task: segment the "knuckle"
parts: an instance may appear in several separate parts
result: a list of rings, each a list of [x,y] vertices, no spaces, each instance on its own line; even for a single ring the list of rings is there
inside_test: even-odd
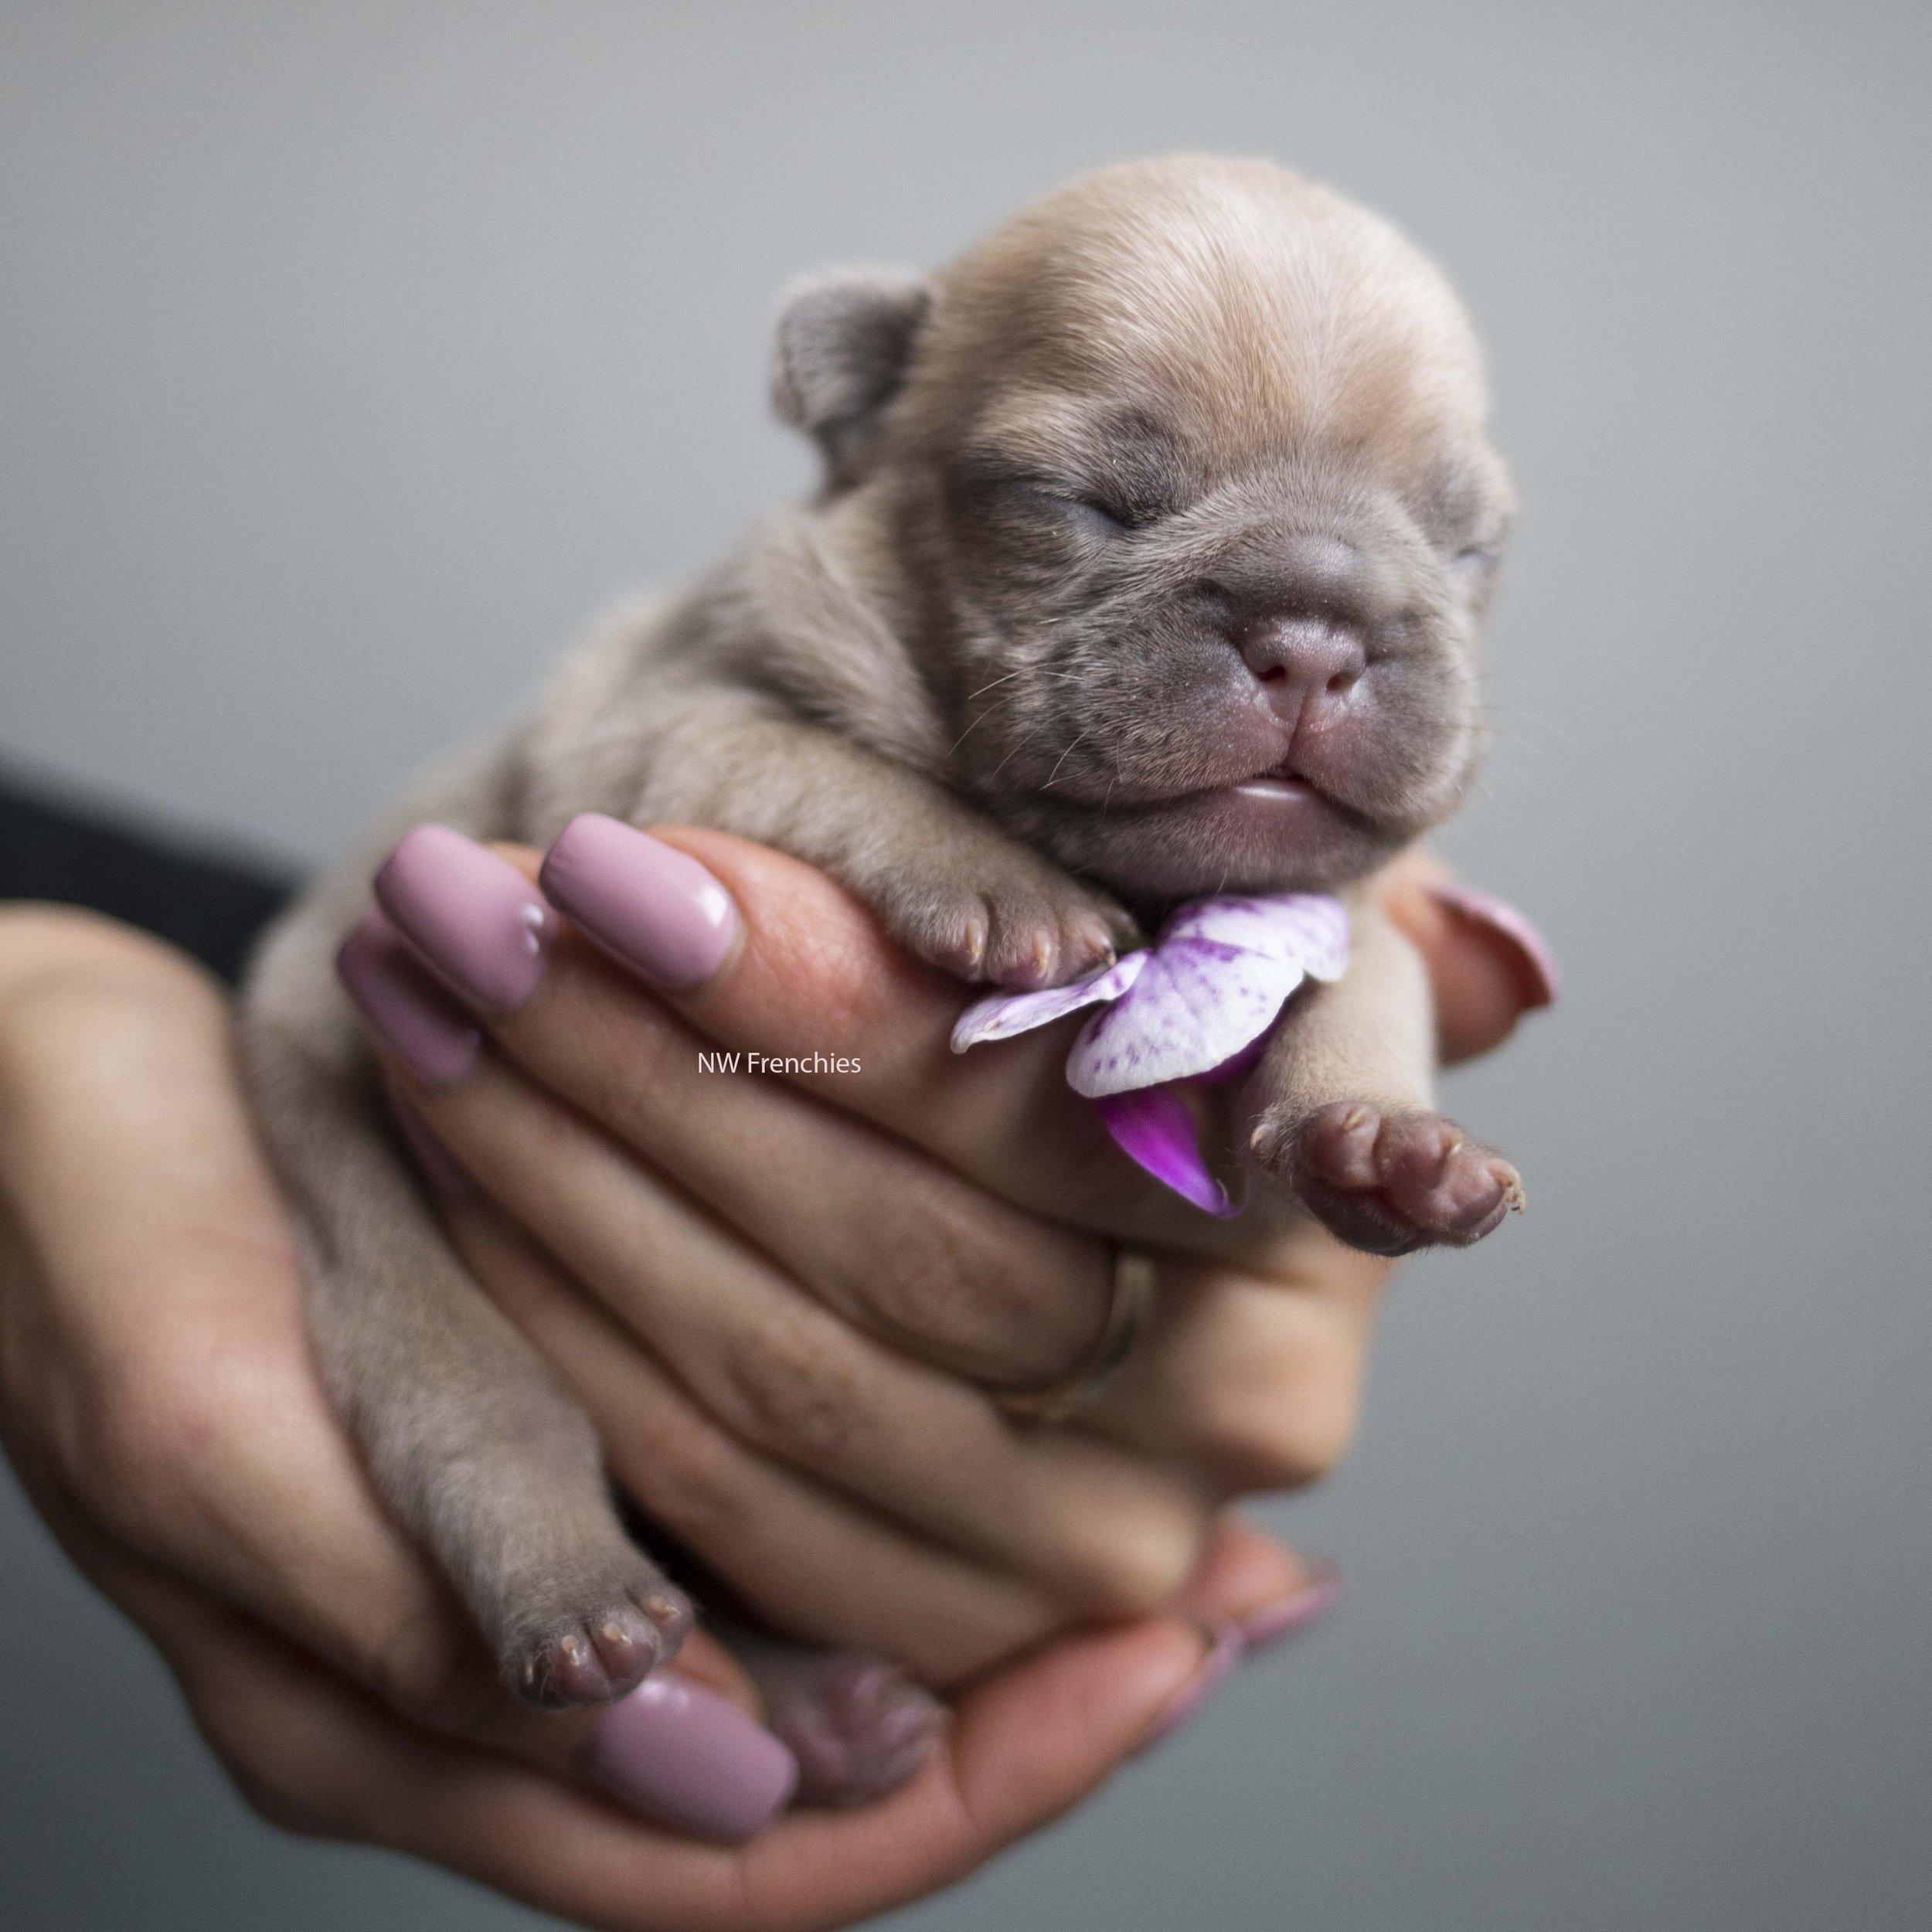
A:
[[[370,1689],[380,1702],[406,1720],[431,1732],[453,1736],[478,1733],[502,1699],[502,1688],[479,1647],[455,1636],[450,1618],[421,1615],[419,1611],[397,1622],[379,1639],[364,1664]]]
[[[923,1201],[894,1213],[871,1233],[862,1292],[887,1322],[913,1337],[974,1349],[989,1348],[1021,1331],[1040,1287],[1030,1267],[978,1218],[956,1203]]]
[[[865,1453],[869,1436],[863,1390],[858,1386],[855,1362],[833,1320],[801,1306],[763,1325],[754,1342],[734,1352],[727,1363],[726,1376],[736,1420],[756,1442],[818,1464],[845,1464]]]
[[[1075,1607],[1087,1615],[1108,1621],[1136,1619],[1158,1613],[1172,1601],[1194,1573],[1204,1545],[1209,1520],[1206,1512],[1190,1498],[1151,1493],[1092,1513],[1092,1533],[1070,1551],[1067,1582]]]
[[[979,1311],[994,1290],[981,1244],[957,1215],[917,1211],[896,1213],[873,1231],[860,1291],[890,1325],[920,1338],[947,1340],[971,1335],[980,1325]]]
[[[1355,1433],[1360,1405],[1360,1349],[1338,1335],[1304,1335],[1293,1350],[1255,1365],[1248,1375],[1223,1386],[1202,1423],[1207,1454],[1218,1476],[1236,1492],[1280,1491],[1307,1486],[1332,1472],[1347,1451]]]
[[[286,1738],[262,1728],[258,1686],[243,1682],[241,1675],[209,1658],[193,1665],[177,1659],[177,1668],[187,1709],[239,1795],[255,1814],[273,1828],[294,1835],[319,1839],[345,1839],[364,1835],[353,1787],[301,1746],[301,1736]]]
[[[148,1334],[138,1350],[98,1364],[85,1403],[76,1403],[68,1420],[69,1457],[80,1489],[109,1520],[151,1530],[155,1518],[202,1484],[227,1437],[232,1417],[251,1403],[256,1366],[247,1352],[223,1345]]]
[[[954,1198],[949,1189],[931,1198],[909,1199],[863,1231],[864,1267],[852,1283],[852,1292],[892,1338],[940,1349],[964,1372],[995,1382],[1046,1380],[1080,1362],[1090,1350],[1105,1315],[1106,1274],[1096,1245],[1077,1236],[1044,1241],[987,1215],[984,1202]]]

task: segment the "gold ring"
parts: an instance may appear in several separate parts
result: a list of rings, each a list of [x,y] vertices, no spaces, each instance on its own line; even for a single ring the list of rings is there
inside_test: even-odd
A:
[[[1015,1416],[1043,1421],[1062,1420],[1097,1396],[1130,1353],[1151,1313],[1158,1281],[1155,1258],[1140,1250],[1116,1243],[1113,1249],[1111,1298],[1103,1330],[1085,1356],[1067,1373],[1036,1389],[995,1392],[998,1406]]]

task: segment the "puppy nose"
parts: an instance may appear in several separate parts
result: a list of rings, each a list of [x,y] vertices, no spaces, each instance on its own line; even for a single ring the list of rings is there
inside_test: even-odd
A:
[[[1366,653],[1360,634],[1352,626],[1321,615],[1294,612],[1261,614],[1243,626],[1236,641],[1243,658],[1266,690],[1271,705],[1279,714],[1308,725],[1346,696],[1366,668]]]

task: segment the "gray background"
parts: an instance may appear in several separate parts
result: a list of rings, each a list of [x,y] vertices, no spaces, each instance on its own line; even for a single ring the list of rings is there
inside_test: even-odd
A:
[[[604,598],[703,561],[808,468],[762,413],[763,334],[776,286],[828,260],[931,260],[1081,165],[1183,146],[1277,155],[1390,212],[1448,264],[1485,330],[1527,514],[1493,636],[1498,746],[1487,792],[1449,842],[1469,874],[1536,910],[1567,967],[1567,1006],[1451,1096],[1527,1167],[1534,1211],[1474,1256],[1413,1267],[1390,1306],[1359,1447],[1341,1475],[1279,1520],[1348,1566],[1353,1596],[1330,1627],[1245,1675],[1199,1728],[975,1886],[893,1920],[897,1926],[1265,1929],[1895,1928],[1932,1923],[1925,1207],[1927,626],[1930,39],[1922,7],[1748,5],[845,6],[172,5],[7,6],[0,55],[0,751],[301,858],[327,853],[425,752],[502,710]],[[9,1503],[0,1526],[0,1914],[11,1927],[495,1927],[532,1921],[454,1882],[375,1855],[282,1842],[253,1824],[206,1766],[159,1671]]]

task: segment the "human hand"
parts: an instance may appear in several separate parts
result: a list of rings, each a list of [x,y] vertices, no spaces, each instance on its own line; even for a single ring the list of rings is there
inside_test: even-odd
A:
[[[951,1881],[1081,1798],[1190,1700],[1230,1655],[1206,1637],[1296,1597],[1302,1574],[1281,1547],[1232,1522],[1219,1526],[1174,1614],[1056,1641],[978,1683],[961,1698],[943,1750],[903,1791],[860,1814],[794,1813],[735,1851],[653,1828],[611,1804],[580,1768],[600,1714],[543,1715],[510,1699],[440,1583],[377,1505],[309,1365],[288,1223],[256,1148],[230,1057],[226,1002],[181,955],[88,915],[0,909],[0,1436],[30,1496],[81,1569],[157,1644],[206,1736],[258,1810],[289,1829],[364,1839],[437,1861],[552,1912],[629,1932],[746,1931],[845,1924]],[[698,1634],[679,1658],[684,1694],[712,1728],[755,1747],[757,1697],[727,1655]]]
[[[603,953],[553,921],[532,888],[534,854],[487,852],[446,832],[413,834],[381,876],[385,908],[356,943],[353,978],[403,1106],[483,1187],[444,1209],[471,1265],[586,1403],[624,1487],[775,1624],[822,1641],[887,1649],[933,1682],[952,1682],[1070,1621],[1151,1611],[1184,1583],[1228,1496],[1307,1481],[1331,1467],[1349,1434],[1382,1263],[1348,1250],[1284,1207],[1213,1222],[1146,1182],[1063,1079],[1065,1040],[1049,1032],[962,1061],[947,1051],[962,990],[899,954],[853,901],[811,868],[724,835],[678,830],[659,839],[600,820],[562,839],[543,876]],[[1535,950],[1415,860],[1386,882],[1391,909],[1431,961],[1451,1054],[1491,1045],[1549,991]],[[1088,1356],[1107,1317],[1114,1240],[1158,1249],[1163,1294],[1132,1355],[1071,1427],[1017,1425],[995,1396],[1056,1380]],[[803,1060],[804,1069],[774,1080],[706,1070],[713,1051]]]

